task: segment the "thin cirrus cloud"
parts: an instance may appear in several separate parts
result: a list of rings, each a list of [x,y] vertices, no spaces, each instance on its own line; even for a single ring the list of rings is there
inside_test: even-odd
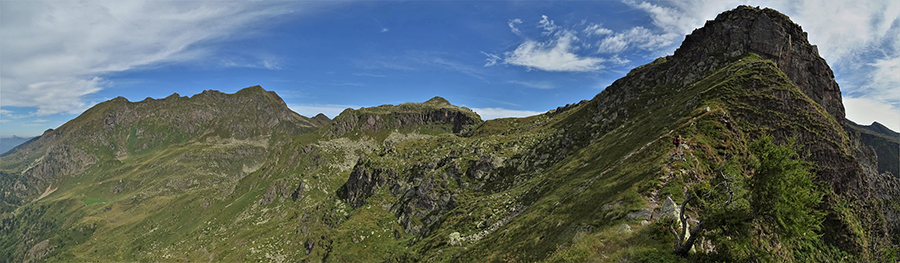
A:
[[[230,59],[223,59],[221,62],[221,66],[231,68],[254,68],[261,69],[276,70],[281,69],[280,63],[277,62],[277,60],[263,59],[258,62],[250,62],[238,61]]]
[[[482,80],[486,80],[488,76],[486,72],[479,67],[465,63],[448,54],[441,52],[410,50],[396,56],[374,56],[363,59],[356,59],[352,60],[352,64],[356,67],[361,69],[382,70],[413,71],[436,70],[443,70],[458,73]],[[364,73],[353,73],[357,76],[384,77],[386,75]]]
[[[79,113],[91,104],[83,98],[101,90],[110,84],[104,76],[113,73],[170,62],[185,62],[209,57],[211,51],[206,46],[229,37],[231,33],[251,26],[261,20],[285,14],[291,11],[280,3],[271,4],[236,2],[205,2],[183,1],[158,3],[149,1],[69,1],[53,2],[31,1],[3,2],[0,19],[0,54],[3,58],[0,75],[3,85],[3,95],[0,102],[4,107],[27,107],[36,108],[30,115],[39,116],[61,113]],[[236,61],[223,61],[223,66],[243,66],[272,69],[279,68],[277,61],[264,60],[257,63],[247,63]]]
[[[554,89],[555,87],[552,83],[544,81],[528,81],[510,80],[512,81],[507,81],[507,83],[520,85],[523,86],[531,88],[540,89]]]

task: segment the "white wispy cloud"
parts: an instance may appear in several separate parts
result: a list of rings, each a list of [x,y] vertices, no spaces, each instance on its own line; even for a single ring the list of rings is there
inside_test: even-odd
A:
[[[542,35],[549,35],[551,34],[559,28],[555,25],[555,22],[549,19],[547,15],[542,15],[542,19],[538,22],[539,27],[543,29]]]
[[[613,34],[601,40],[598,48],[598,52],[603,53],[620,53],[630,46],[634,46],[646,50],[653,50],[657,48],[664,47],[672,45],[677,37],[672,34],[655,34],[646,28],[638,26],[625,31]]]
[[[594,23],[592,23],[586,27],[583,31],[586,35],[591,36],[601,36],[611,34],[614,32],[611,29],[605,28],[600,24]]]
[[[385,27],[377,18],[370,16],[369,17],[369,18],[376,22],[378,26],[379,29],[380,27],[380,33],[385,33],[390,31],[389,28]]]
[[[244,59],[222,59],[220,63],[221,66],[229,68],[251,68],[260,69],[277,70],[282,69],[278,59],[270,58],[261,58],[254,62],[249,62]]]
[[[574,44],[578,39],[572,31],[565,31],[555,35],[557,36],[545,42],[540,42],[531,40],[527,40],[512,51],[504,53],[504,63],[547,71],[571,71],[576,72],[595,71],[603,68],[604,59],[595,57],[581,56],[572,52],[577,48]]]
[[[518,66],[545,71],[560,72],[588,72],[602,70],[611,64],[616,65],[621,65],[631,61],[626,58],[622,58],[619,54],[631,48],[653,51],[664,47],[672,46],[678,36],[665,32],[657,33],[650,29],[642,27],[635,27],[618,32],[604,27],[599,23],[583,21],[571,26],[561,26],[544,14],[536,24],[536,28],[540,30],[540,36],[533,38],[527,36],[514,25],[523,23],[521,19],[510,20],[509,25],[512,32],[517,35],[523,37],[522,43],[513,50],[504,52],[500,55],[493,53],[482,52],[486,57],[484,67],[494,66],[501,64]],[[600,58],[597,53],[605,55]]]
[[[865,87],[873,91],[869,93],[894,100],[894,104],[900,104],[900,56],[896,56],[898,57],[878,59],[869,65],[875,68],[874,69],[871,75],[872,81]]]
[[[485,80],[486,74],[480,67],[474,66],[469,63],[462,62],[452,55],[442,52],[412,50],[396,56],[374,56],[369,58],[353,60],[354,66],[365,69],[384,70],[418,71],[429,70],[440,70],[454,72]]]
[[[370,73],[364,72],[360,72],[362,73],[353,73],[354,76],[368,77],[372,77],[381,78],[387,77],[387,75]]]
[[[517,35],[521,35],[522,33],[516,26],[516,24],[521,24],[522,22],[522,20],[517,18],[516,19],[512,19],[508,21],[508,27],[510,28],[511,32]]]
[[[552,84],[552,83],[544,81],[523,81],[511,80],[513,81],[509,81],[506,83],[516,84],[532,88],[541,89],[552,89],[556,87]]]
[[[178,1],[172,2],[140,1],[4,1],[0,14],[0,53],[3,58],[0,74],[3,86],[0,104],[6,106],[38,108],[33,114],[77,113],[89,106],[84,96],[98,92],[110,83],[104,79],[108,74],[168,63],[186,62],[208,57],[214,52],[208,46],[226,39],[264,19],[285,14],[292,11],[285,3],[241,2],[235,1],[213,2]],[[272,69],[279,67],[276,61],[264,60],[259,62],[258,67]]]
[[[650,15],[652,24],[667,33],[671,33],[676,34],[680,37],[690,33],[696,28],[702,26],[705,21],[713,19],[721,12],[734,8],[739,5],[741,1],[727,0],[723,1],[705,0],[683,1],[644,2],[640,2],[631,0],[622,1],[633,7],[644,11]]]
[[[502,62],[504,60],[499,55],[487,53],[482,51],[481,53],[488,57],[484,60],[486,61],[483,67],[487,67],[497,65],[497,64]]]
[[[348,108],[358,109],[361,106],[349,105],[327,104],[286,104],[290,109],[299,114],[310,118],[315,116],[320,113],[325,115],[332,119],[339,115],[341,112]]]
[[[541,112],[522,110],[513,110],[501,108],[472,108],[483,120],[487,120],[500,118],[515,117],[524,117],[536,115],[543,113]]]
[[[6,110],[0,109],[0,118],[6,117],[3,119],[8,118],[12,118],[10,117],[14,116],[12,112],[8,110]]]

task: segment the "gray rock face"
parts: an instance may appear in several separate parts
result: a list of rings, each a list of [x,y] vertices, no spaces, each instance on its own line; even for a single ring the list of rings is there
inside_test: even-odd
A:
[[[488,180],[490,175],[489,172],[496,168],[503,166],[505,158],[500,157],[493,154],[483,156],[477,161],[471,162],[470,169],[467,170],[466,175],[473,178],[477,180]]]
[[[626,214],[625,218],[632,221],[645,220],[650,219],[652,214],[652,210],[650,209],[645,208],[639,210],[630,212]]]
[[[354,208],[358,208],[366,204],[365,200],[375,194],[380,187],[388,187],[392,195],[399,196],[399,200],[389,207],[390,212],[397,215],[404,230],[408,234],[419,234],[427,230],[429,226],[440,221],[440,215],[456,207],[455,193],[446,188],[450,180],[458,180],[462,176],[458,171],[458,162],[451,156],[436,162],[416,164],[399,173],[391,169],[379,167],[379,164],[371,163],[364,159],[358,161],[346,183],[339,191],[343,193],[348,203]],[[445,172],[437,174],[434,171],[443,168]]]
[[[848,129],[848,134],[853,142],[856,150],[854,154],[860,165],[868,183],[868,187],[872,190],[872,197],[880,201],[877,210],[885,220],[885,225],[881,227],[882,235],[892,239],[891,242],[895,244],[900,244],[900,210],[897,205],[900,205],[900,177],[896,177],[889,173],[880,173],[877,169],[877,156],[873,148],[864,143],[859,132]]]
[[[801,91],[826,109],[839,123],[843,123],[845,116],[840,90],[832,71],[824,59],[819,56],[817,47],[808,42],[807,35],[800,26],[794,23],[786,16],[773,9],[762,9],[746,6],[741,6],[717,16],[715,20],[707,21],[705,25],[688,35],[674,56],[679,59],[685,59],[688,64],[696,65],[696,76],[700,76],[719,67],[713,66],[728,60],[720,55],[735,57],[751,52],[773,61]]]
[[[378,132],[382,130],[404,128],[410,128],[423,125],[434,124],[450,124],[453,133],[460,133],[481,122],[481,120],[467,114],[463,110],[457,109],[439,108],[416,111],[404,110],[403,105],[393,106],[398,109],[385,113],[371,113],[364,110],[354,110],[348,109],[335,118],[327,132],[332,136],[337,137],[354,130]]]
[[[397,173],[392,170],[381,168],[368,168],[364,160],[360,160],[354,167],[350,175],[342,190],[346,193],[348,203],[353,207],[356,208],[360,207],[366,204],[365,199],[373,195],[377,187],[387,184],[387,178],[392,177]]]
[[[660,209],[661,209],[660,217],[664,219],[668,218],[673,219],[680,225],[680,206],[675,203],[671,198],[672,197],[667,197]]]
[[[55,246],[50,246],[50,240],[48,239],[36,244],[30,249],[28,250],[27,259],[23,262],[38,262],[45,256],[49,254],[54,250]]]

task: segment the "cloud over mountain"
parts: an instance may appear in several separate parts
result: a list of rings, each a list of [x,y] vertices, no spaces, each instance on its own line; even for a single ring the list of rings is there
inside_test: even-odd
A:
[[[148,1],[103,1],[61,2],[17,1],[3,3],[1,39],[3,63],[0,72],[4,88],[0,103],[5,107],[35,107],[34,115],[46,115],[58,113],[78,113],[90,105],[83,96],[98,92],[109,84],[106,79],[108,75],[138,68],[152,67],[165,63],[192,61],[209,56],[216,51],[210,48],[212,44],[230,37],[240,30],[250,28],[262,20],[292,12],[281,3],[267,4],[236,2],[216,2],[212,3],[187,1],[156,3]],[[243,64],[264,68],[278,68],[272,61],[263,60],[259,62],[248,62]],[[234,61],[223,61],[224,66],[240,66]]]

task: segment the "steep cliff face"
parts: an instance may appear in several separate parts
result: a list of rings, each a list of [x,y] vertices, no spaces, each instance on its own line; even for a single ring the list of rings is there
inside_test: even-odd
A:
[[[685,65],[693,65],[683,70],[694,70],[689,75],[698,77],[718,68],[730,58],[737,57],[750,52],[755,53],[766,59],[772,60],[798,88],[814,101],[826,109],[839,123],[843,124],[845,116],[840,90],[836,82],[832,71],[823,58],[819,56],[817,48],[808,42],[807,35],[800,26],[794,23],[786,16],[775,10],[741,6],[735,9],[724,12],[687,36],[679,49],[675,52],[674,57],[684,60]],[[695,79],[688,77],[687,83]]]
[[[877,164],[877,169],[879,173],[889,173],[900,178],[900,134],[891,130],[877,122],[870,125],[860,125],[848,120],[844,126],[848,132],[856,133],[856,137],[860,143],[860,147],[871,147],[875,154],[874,159]]]
[[[884,218],[884,222],[877,222],[875,228],[879,231],[874,233],[883,235],[894,244],[900,244],[900,178],[895,171],[900,168],[900,158],[897,153],[900,149],[900,137],[896,133],[877,123],[870,126],[859,125],[848,120],[845,126],[855,149],[854,155],[861,166],[869,187],[872,193],[871,198],[879,201],[873,204],[875,212]]]

